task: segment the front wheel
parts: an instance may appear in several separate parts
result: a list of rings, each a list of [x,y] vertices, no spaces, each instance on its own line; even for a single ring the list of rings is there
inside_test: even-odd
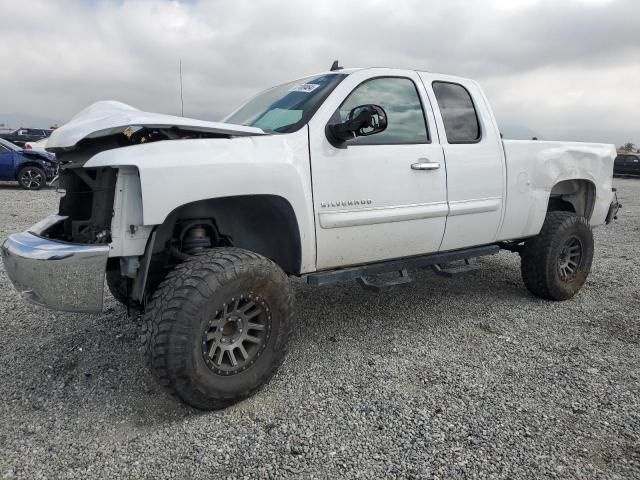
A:
[[[46,181],[46,177],[45,172],[41,169],[37,167],[33,166],[22,167],[18,173],[17,178],[20,185],[24,188],[28,190],[39,190],[44,185]]]
[[[131,290],[131,280],[121,275],[119,270],[106,270],[106,279],[109,290],[113,297],[120,303],[126,306],[131,304],[128,294]]]
[[[237,248],[217,248],[194,256],[176,267],[162,283],[154,294],[145,314],[143,339],[151,369],[162,385],[183,401],[197,408],[207,410],[223,408],[249,396],[269,380],[283,360],[291,328],[293,298],[286,274],[273,262],[255,253]]]
[[[592,232],[587,219],[574,213],[562,211],[548,212],[541,231],[537,236],[527,240],[521,253],[521,272],[525,285],[531,293],[542,298],[556,301],[569,299],[577,293],[585,282],[591,267],[594,251],[594,242]]]

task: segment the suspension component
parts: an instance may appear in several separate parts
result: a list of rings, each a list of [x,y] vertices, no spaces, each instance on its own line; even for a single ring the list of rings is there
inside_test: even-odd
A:
[[[188,259],[193,255],[210,248],[232,245],[230,237],[220,233],[214,219],[193,219],[184,221],[180,221],[176,224],[173,238],[167,243],[167,249],[170,256],[178,259],[184,261]]]
[[[208,234],[207,230],[201,225],[197,225],[190,228],[186,233],[182,240],[182,251],[188,255],[192,255],[198,252],[211,247],[212,245],[211,238]]]

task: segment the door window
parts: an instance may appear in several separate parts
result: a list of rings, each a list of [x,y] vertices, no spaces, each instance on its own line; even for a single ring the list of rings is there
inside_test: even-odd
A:
[[[358,137],[349,141],[349,145],[379,144],[420,144],[429,143],[429,135],[421,102],[415,84],[409,78],[393,77],[382,77],[365,81],[353,90],[334,115],[333,121],[345,121],[350,111],[355,107],[367,104],[379,105],[386,112],[388,123],[386,130],[380,133],[365,137]]]
[[[481,130],[476,110],[469,92],[462,85],[446,82],[433,82],[432,86],[437,100],[444,124],[448,143],[452,144],[469,143],[475,143],[479,141],[481,137]]]

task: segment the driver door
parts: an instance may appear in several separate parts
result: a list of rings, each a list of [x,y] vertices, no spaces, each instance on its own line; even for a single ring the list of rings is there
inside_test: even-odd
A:
[[[317,246],[317,269],[366,263],[438,251],[443,237],[448,209],[446,194],[446,170],[443,152],[438,140],[433,113],[423,85],[416,73],[386,69],[369,69],[352,73],[337,87],[310,122],[310,151]],[[351,109],[364,104],[379,105],[385,110],[388,121],[387,129],[380,133],[347,141],[344,145],[333,146],[325,134],[326,125],[344,120]]]

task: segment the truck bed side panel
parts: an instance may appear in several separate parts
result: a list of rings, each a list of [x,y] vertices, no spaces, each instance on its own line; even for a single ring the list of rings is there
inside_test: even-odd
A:
[[[612,189],[612,180],[613,164],[616,153],[613,145],[583,143],[505,140],[504,144],[507,161],[507,196],[505,217],[497,240],[508,240],[528,237],[538,234],[544,221],[551,191],[555,185],[564,180],[580,179],[589,181],[595,186],[596,196],[594,208],[590,220],[591,225],[598,225],[604,223],[613,194]]]

